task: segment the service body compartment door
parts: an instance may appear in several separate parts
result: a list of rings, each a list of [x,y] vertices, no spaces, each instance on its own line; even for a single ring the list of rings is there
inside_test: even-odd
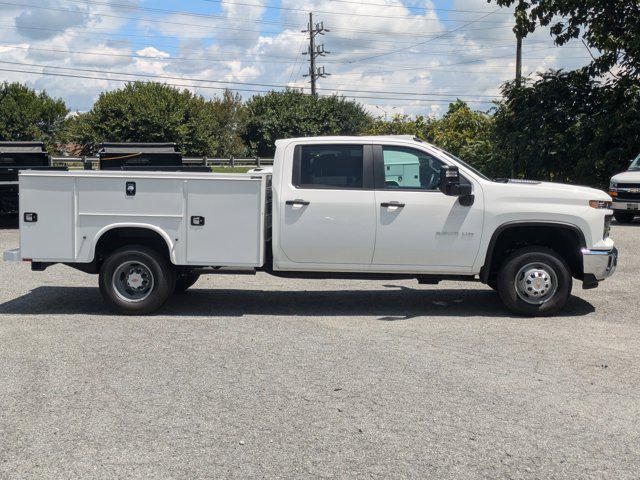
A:
[[[211,180],[189,180],[187,186],[187,263],[191,265],[214,266],[238,266],[257,267],[263,264],[264,202],[264,178],[230,179]]]
[[[70,177],[38,176],[20,175],[20,246],[22,258],[43,261],[74,261],[74,219],[75,215],[74,196],[74,178]],[[25,212],[29,220],[25,222]]]

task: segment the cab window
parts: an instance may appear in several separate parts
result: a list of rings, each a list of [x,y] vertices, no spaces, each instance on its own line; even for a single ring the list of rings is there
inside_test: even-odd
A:
[[[437,190],[440,182],[440,170],[443,165],[441,161],[425,152],[407,147],[395,146],[383,146],[384,189],[391,189]]]
[[[300,147],[294,167],[294,185],[299,188],[316,188],[359,189],[363,188],[364,170],[364,157],[362,145],[304,145]]]

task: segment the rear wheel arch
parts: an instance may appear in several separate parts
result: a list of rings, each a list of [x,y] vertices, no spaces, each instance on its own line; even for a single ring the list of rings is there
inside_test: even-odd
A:
[[[516,222],[506,223],[498,227],[493,233],[486,252],[484,264],[480,272],[480,280],[484,283],[488,283],[495,278],[500,267],[510,254],[517,249],[529,246],[538,246],[550,248],[562,256],[569,266],[573,275],[577,278],[582,278],[583,269],[580,249],[586,248],[586,242],[583,232],[576,225],[558,222]]]
[[[104,260],[107,255],[116,250],[125,246],[136,245],[144,246],[153,249],[165,257],[170,263],[175,264],[175,256],[171,239],[164,231],[153,225],[127,224],[110,225],[99,231],[95,238],[93,252],[93,262],[99,266]]]

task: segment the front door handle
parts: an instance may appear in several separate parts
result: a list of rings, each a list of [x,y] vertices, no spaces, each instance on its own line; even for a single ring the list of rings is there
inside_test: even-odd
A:
[[[299,199],[294,199],[296,200],[288,200],[284,203],[287,205],[291,205],[292,206],[297,205],[306,206],[310,204],[310,202],[308,201],[303,200]]]
[[[401,208],[405,207],[405,204],[403,203],[392,201],[394,202],[384,202],[380,204],[382,206],[381,207],[385,208],[394,207]]]

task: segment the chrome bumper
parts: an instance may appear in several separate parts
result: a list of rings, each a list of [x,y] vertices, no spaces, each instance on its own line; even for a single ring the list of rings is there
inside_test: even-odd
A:
[[[615,211],[619,210],[631,212],[636,212],[640,215],[640,202],[636,200],[631,200],[627,201],[623,200],[614,200],[610,208]]]
[[[611,250],[594,250],[582,249],[584,280],[585,284],[590,281],[600,281],[605,279],[612,275],[616,270],[618,259],[618,251],[616,247]]]

